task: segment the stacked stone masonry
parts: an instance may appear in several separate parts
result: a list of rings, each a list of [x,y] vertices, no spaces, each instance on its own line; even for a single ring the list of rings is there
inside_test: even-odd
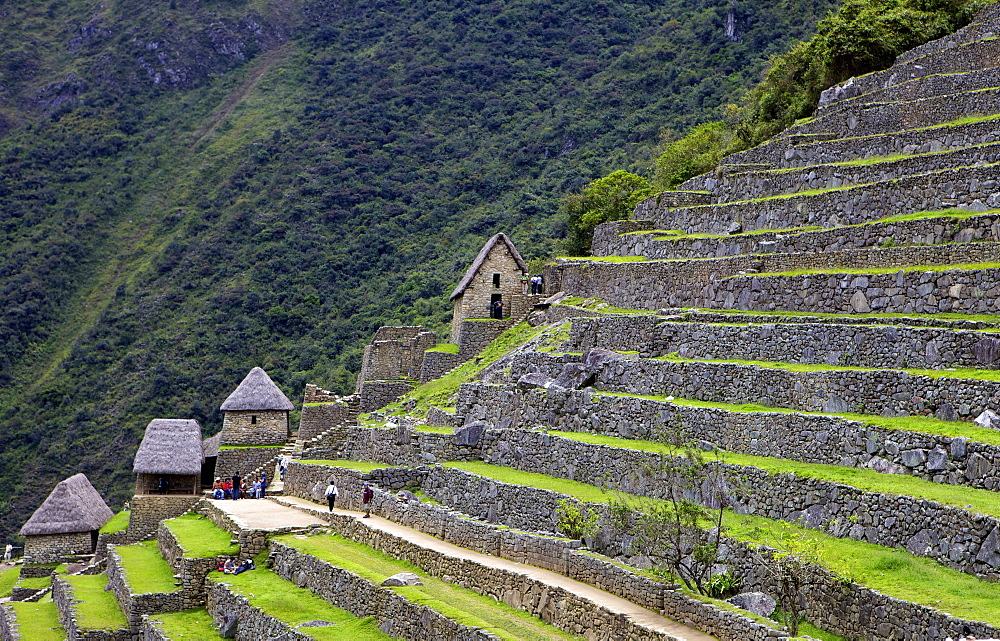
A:
[[[188,558],[185,551],[171,530],[165,525],[161,523],[157,532],[157,543],[160,554],[172,568],[178,578],[182,592],[183,609],[203,604],[205,599],[205,579],[209,573],[217,569],[219,560],[225,561],[225,555],[215,557],[199,558]]]
[[[401,396],[412,390],[414,386],[408,383],[397,381],[364,381],[358,394],[360,398],[359,407],[359,412],[368,412],[382,407],[394,401]]]
[[[595,319],[576,319],[572,322],[570,339],[561,347],[567,351],[582,353],[594,347],[620,351],[637,351],[643,357],[658,357],[676,353],[682,358],[710,360],[727,359],[857,366],[873,368],[922,368],[933,369],[947,367],[1000,368],[1000,333],[887,325],[864,325],[830,324],[819,322],[744,324],[734,325],[668,321],[652,316],[609,316]]]
[[[463,360],[459,354],[435,351],[425,352],[421,370],[420,371],[420,382],[423,383],[439,378],[461,364]]]
[[[267,472],[272,475],[277,460],[281,453],[281,447],[253,447],[220,448],[216,464],[215,474],[216,478],[227,478],[238,472],[245,478],[256,470]]]
[[[168,612],[177,612],[200,604],[190,598],[186,599],[182,590],[178,589],[169,593],[146,593],[138,594],[133,591],[128,582],[127,575],[120,556],[116,551],[114,546],[110,546],[108,553],[108,566],[107,570],[108,588],[113,591],[118,601],[119,605],[127,620],[132,633],[138,635],[141,631],[142,622],[145,615]]]
[[[221,445],[282,445],[288,440],[289,432],[289,412],[282,410],[232,410],[224,412]]]
[[[88,554],[94,551],[94,536],[89,532],[77,532],[46,535],[34,535],[25,537],[24,550],[24,557],[28,562],[37,563],[44,563],[63,562],[66,558],[81,554]]]
[[[459,357],[463,362],[471,358],[480,352],[515,323],[509,319],[502,320],[496,319],[483,319],[481,320],[463,320],[460,324]]]
[[[54,575],[52,581],[52,598],[56,604],[62,626],[66,633],[68,638],[77,641],[136,641],[137,636],[127,627],[116,630],[99,630],[83,629],[79,627],[77,622],[76,605],[81,602],[76,599],[71,584],[59,575]]]
[[[299,428],[298,438],[304,440],[312,439],[326,431],[356,417],[356,414],[347,403],[335,401],[328,401],[321,404],[311,404],[307,401],[303,404]]]
[[[364,357],[356,391],[360,394],[362,383],[369,381],[396,380],[405,378],[416,379],[420,374],[425,351],[437,344],[437,338],[435,332],[427,332],[420,326],[408,327],[382,327],[377,330],[372,342],[365,347]]]
[[[200,496],[168,495],[135,495],[131,500],[131,508],[128,532],[128,542],[134,542],[141,541],[156,533],[160,522],[165,519],[177,517],[191,510],[200,500]]]
[[[962,219],[944,217],[886,223],[874,223],[853,227],[840,227],[830,230],[775,232],[707,238],[674,238],[654,233],[632,233],[638,225],[652,231],[653,221],[618,221],[599,225],[595,231],[593,249],[594,256],[643,256],[650,259],[683,259],[716,258],[749,254],[785,254],[801,252],[837,252],[845,250],[895,246],[930,245],[976,241],[1000,242],[1000,215],[984,214]],[[938,257],[933,254],[923,260],[939,261],[949,254],[941,253]]]

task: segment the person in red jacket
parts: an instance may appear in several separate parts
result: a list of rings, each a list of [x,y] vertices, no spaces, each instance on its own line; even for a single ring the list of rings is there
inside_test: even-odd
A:
[[[374,496],[374,492],[368,483],[365,483],[362,495],[363,508],[365,512],[364,518],[370,518],[371,502]]]

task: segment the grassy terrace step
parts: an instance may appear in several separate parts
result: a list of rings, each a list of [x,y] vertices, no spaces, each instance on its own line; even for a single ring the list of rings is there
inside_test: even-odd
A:
[[[100,528],[99,533],[102,534],[107,534],[119,532],[127,530],[129,523],[131,511],[122,511],[115,514],[105,525]]]
[[[1000,518],[1000,493],[960,486],[935,483],[911,476],[879,473],[869,469],[810,463],[730,452],[708,453],[705,458],[718,460],[728,464],[757,468],[775,474],[789,474],[801,477],[836,483],[875,493],[904,496],[928,500],[980,514]],[[550,431],[552,435],[591,444],[669,455],[669,449],[659,442],[625,439],[589,433]]]
[[[369,472],[376,469],[382,469],[387,467],[385,464],[360,461],[337,459],[338,460],[320,459],[302,459],[294,462],[303,464],[326,465],[349,468],[363,472]]]
[[[1000,584],[981,581],[963,573],[945,568],[928,559],[917,558],[906,552],[846,539],[836,539],[819,532],[788,523],[726,512],[724,521],[728,536],[741,541],[781,549],[782,538],[802,538],[814,542],[820,563],[829,570],[858,584],[895,598],[937,609],[963,619],[982,621],[1000,626]],[[554,491],[587,502],[607,504],[612,495],[596,486],[479,462],[453,462],[445,465],[498,481]],[[641,497],[631,497],[630,503],[636,510],[654,500]]]
[[[125,573],[126,581],[134,594],[159,593],[168,593],[180,590],[175,584],[174,573],[172,569],[160,554],[155,540],[137,544],[115,547],[115,551],[120,555]]]
[[[840,274],[859,275],[892,274],[900,272],[935,272],[993,270],[1000,269],[1000,263],[994,262],[978,262],[980,263],[933,265],[917,265],[902,267],[852,269],[848,268],[816,269],[807,269],[776,272],[769,272],[753,274],[757,278],[793,276],[822,275],[836,275]],[[743,277],[742,275],[733,275],[725,278],[734,278]]]
[[[205,608],[193,608],[185,611],[170,613],[151,614],[148,619],[161,622],[163,631],[168,638],[173,640],[190,639],[194,640],[213,639],[219,637],[214,629],[214,622]]]
[[[929,416],[884,417],[876,415],[853,413],[833,413],[813,412],[752,404],[734,404],[664,396],[630,394],[607,392],[599,392],[599,395],[643,398],[659,401],[663,401],[682,406],[713,408],[736,413],[773,413],[836,417],[860,422],[887,429],[950,437],[960,437],[977,442],[1000,446],[1000,431],[980,427],[971,422],[959,421],[945,421]]]
[[[0,598],[10,596],[12,589],[19,579],[20,568],[17,566],[12,566],[0,573]]]
[[[818,321],[846,324],[888,324],[909,326],[950,327],[957,329],[981,329],[986,330],[1000,328],[1000,315],[988,314],[977,314],[940,313],[932,314],[898,313],[880,313],[854,314],[788,311],[747,311],[735,309],[704,310],[700,309],[665,310],[670,314],[683,316],[680,320],[715,319],[729,317],[735,319],[745,319],[749,322],[813,322]],[[634,310],[638,313],[652,314],[648,311]],[[665,316],[664,321],[673,319]]]
[[[263,567],[264,555],[257,559],[257,569],[237,575],[228,575],[217,572],[210,573],[208,579],[229,585],[233,591],[248,599],[251,605],[259,609],[300,633],[310,636],[318,641],[380,641],[392,638],[379,630],[372,617],[361,619],[340,608],[336,608],[309,591],[281,578],[271,571]],[[296,628],[302,624],[314,620],[326,621],[335,624],[327,627]]]
[[[185,558],[208,558],[223,555],[236,555],[239,551],[239,546],[231,543],[232,534],[214,525],[210,520],[197,514],[189,513],[173,519],[169,519],[163,522],[176,538],[180,546],[184,551]]]
[[[107,576],[103,574],[96,575],[68,575],[61,578],[71,584],[76,601],[81,602],[75,605],[79,630],[117,630],[129,627],[128,623],[120,608],[114,592],[105,590],[107,583]]]
[[[53,601],[39,603],[27,602],[16,602],[12,603],[21,637],[25,641],[62,641],[66,639],[66,634],[60,622],[57,607]]]
[[[288,536],[275,537],[278,541],[356,574],[377,584],[389,576],[401,572],[411,572],[419,576],[424,585],[390,588],[411,602],[428,607],[463,625],[483,628],[504,639],[523,640],[578,639],[524,612],[470,590],[435,578],[414,564],[399,560],[363,544],[348,540],[340,536]]]

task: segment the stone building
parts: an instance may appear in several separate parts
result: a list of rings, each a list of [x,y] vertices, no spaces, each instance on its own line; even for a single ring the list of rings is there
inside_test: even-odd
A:
[[[494,302],[500,301],[504,307],[504,319],[516,314],[514,307],[514,297],[522,295],[521,276],[527,272],[527,265],[510,239],[503,233],[498,233],[487,241],[449,297],[454,306],[452,326],[452,342],[458,343],[461,321],[467,319],[491,319]]]
[[[137,475],[135,490],[136,495],[198,494],[201,486],[201,475],[204,459],[202,445],[201,429],[197,421],[189,419],[154,419],[148,425],[134,460],[133,470]]]
[[[113,513],[84,474],[79,473],[60,482],[20,530],[19,534],[25,537],[24,555],[27,561],[35,563],[48,563],[63,562],[65,558],[75,555],[93,553],[97,542],[98,530],[113,517]]]
[[[233,393],[224,401],[221,407],[224,413],[221,445],[282,445],[288,441],[290,428],[289,414],[294,408],[292,403],[271,379],[263,369],[255,367],[248,374]]]
[[[396,327],[386,326],[378,329],[371,342],[365,349],[361,371],[358,377],[356,392],[361,393],[364,381],[383,381],[419,378],[425,351],[436,346],[437,338],[434,332],[425,331],[422,326],[406,326]]]

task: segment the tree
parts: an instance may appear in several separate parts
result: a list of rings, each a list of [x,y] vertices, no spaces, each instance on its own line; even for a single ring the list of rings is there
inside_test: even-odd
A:
[[[815,582],[814,571],[820,560],[818,538],[801,531],[795,532],[781,531],[772,545],[776,548],[770,555],[765,555],[758,551],[757,555],[761,566],[767,569],[775,580],[777,588],[778,603],[781,610],[782,622],[789,630],[789,635],[793,637],[798,635],[799,622],[802,617],[800,602],[803,588]]]
[[[606,176],[590,182],[580,193],[567,195],[563,202],[563,209],[568,219],[566,250],[569,255],[589,255],[594,229],[598,224],[618,220],[627,220],[638,202],[650,196],[652,192],[649,183],[644,177],[622,170],[617,170]]]
[[[679,140],[668,144],[658,159],[655,179],[656,185],[665,189],[672,189],[690,178],[709,171],[717,166],[727,151],[733,138],[733,131],[725,122],[717,121],[700,124]]]

